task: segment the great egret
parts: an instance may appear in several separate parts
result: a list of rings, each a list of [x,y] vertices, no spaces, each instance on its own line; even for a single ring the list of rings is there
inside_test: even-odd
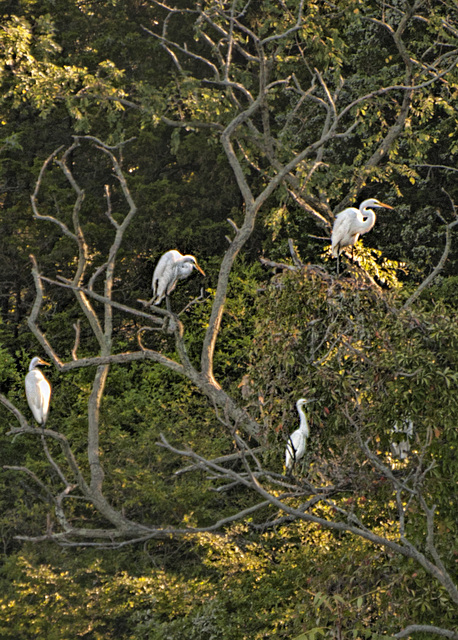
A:
[[[195,257],[191,255],[182,255],[178,250],[171,250],[163,254],[160,259],[155,268],[152,281],[153,296],[151,303],[157,306],[161,302],[165,295],[169,295],[175,288],[178,280],[187,278],[192,272],[195,269],[205,276],[204,272],[198,264]]]
[[[405,460],[407,458],[410,451],[410,441],[413,436],[414,427],[411,419],[405,419],[400,425],[397,421],[392,428],[392,433],[399,433],[405,435],[405,439],[398,442],[391,442],[391,449],[395,457],[401,460]]]
[[[29,367],[29,371],[25,378],[25,388],[27,400],[30,408],[37,423],[43,427],[45,426],[48,414],[51,394],[51,388],[50,384],[41,371],[37,367],[41,365],[47,365],[50,364],[38,357],[34,357],[31,361]]]
[[[369,207],[393,209],[390,205],[385,204],[374,198],[370,198],[362,202],[359,208],[350,207],[337,214],[334,223],[331,237],[332,249],[332,255],[338,258],[345,247],[355,245],[360,235],[366,233],[372,229],[376,220],[376,215]]]
[[[302,398],[297,401],[296,405],[300,418],[300,427],[289,436],[285,454],[285,466],[287,471],[291,470],[296,462],[303,457],[306,449],[306,442],[310,432],[306,416],[304,411],[303,406],[313,401]]]

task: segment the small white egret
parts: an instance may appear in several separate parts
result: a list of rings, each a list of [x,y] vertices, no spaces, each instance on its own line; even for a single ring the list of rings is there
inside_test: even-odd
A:
[[[204,272],[198,264],[195,257],[191,255],[182,255],[178,250],[171,250],[163,254],[160,259],[155,268],[152,281],[153,296],[151,303],[157,306],[162,301],[165,295],[169,295],[175,288],[178,280],[187,278],[192,272],[195,269],[205,276]]]
[[[413,437],[414,427],[411,419],[405,419],[401,423],[396,422],[392,428],[393,433],[405,434],[405,439],[398,442],[391,442],[391,449],[394,456],[400,460],[404,460],[407,458],[410,451],[410,441]]]
[[[27,400],[30,408],[37,423],[44,428],[48,416],[51,393],[51,385],[40,370],[37,367],[41,365],[50,365],[39,357],[34,357],[31,361],[29,367],[29,371],[25,378],[25,388]]]
[[[297,401],[296,405],[300,418],[300,427],[289,436],[285,454],[285,466],[288,473],[293,468],[294,464],[302,458],[306,449],[306,442],[310,432],[306,416],[303,407],[306,403],[307,404],[313,401],[302,398]]]
[[[338,258],[345,247],[355,245],[360,235],[366,233],[372,229],[376,221],[376,216],[374,212],[370,207],[393,209],[390,205],[385,204],[374,198],[370,198],[362,202],[359,208],[350,207],[337,214],[334,223],[331,237],[332,249],[332,255],[337,257],[337,271],[338,269]]]

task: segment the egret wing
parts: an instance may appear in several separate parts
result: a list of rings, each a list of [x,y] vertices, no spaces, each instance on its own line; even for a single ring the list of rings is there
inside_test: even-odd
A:
[[[25,385],[26,397],[31,411],[36,421],[40,424],[45,424],[48,415],[51,392],[51,388],[49,383],[40,371],[34,370],[27,374],[25,381]]]
[[[356,234],[352,230],[352,226],[359,210],[352,208],[348,208],[339,213],[336,217],[334,223],[331,237],[332,247],[332,252],[334,256],[338,255],[344,247],[353,244],[353,239]]]
[[[42,418],[42,425],[44,426],[47,420],[49,409],[51,394],[51,387],[49,383],[42,374],[39,384],[39,393],[41,406]]]
[[[155,268],[152,281],[153,297],[155,301],[154,304],[159,304],[166,293],[170,293],[173,289],[176,283],[175,268],[175,263],[181,258],[181,254],[176,250],[171,250],[162,255]]]
[[[288,469],[304,455],[305,451],[306,443],[306,439],[302,431],[298,429],[289,436],[285,456],[285,465],[287,469]]]
[[[38,388],[36,380],[35,372],[33,371],[26,375],[25,382],[25,388],[27,401],[30,409],[34,417],[37,422],[41,422],[41,411],[40,400],[38,392]]]

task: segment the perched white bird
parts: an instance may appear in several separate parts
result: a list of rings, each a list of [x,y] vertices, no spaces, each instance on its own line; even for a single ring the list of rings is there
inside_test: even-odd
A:
[[[285,454],[285,466],[287,471],[291,470],[296,462],[303,457],[306,449],[306,442],[310,432],[306,416],[303,409],[304,405],[312,401],[302,398],[297,401],[296,405],[300,418],[300,427],[289,436]]]
[[[359,208],[350,207],[337,214],[334,223],[331,238],[333,256],[338,257],[345,247],[355,245],[360,235],[366,233],[372,229],[376,220],[376,214],[368,207],[373,207],[393,209],[390,205],[385,204],[374,198],[362,202]]]
[[[40,365],[47,365],[50,364],[38,357],[34,357],[31,361],[29,367],[29,371],[25,378],[25,388],[27,400],[30,408],[37,423],[43,427],[45,426],[49,410],[49,406],[51,394],[51,388],[50,384],[41,371],[37,367]]]
[[[400,433],[405,435],[405,439],[398,442],[391,442],[391,449],[395,457],[401,460],[405,460],[407,458],[410,451],[410,441],[413,436],[414,427],[411,419],[405,419],[400,425],[397,421],[392,428],[392,433]]]
[[[151,303],[157,306],[162,301],[165,295],[169,295],[175,288],[178,280],[187,278],[192,272],[195,269],[205,276],[204,272],[198,264],[195,257],[191,255],[182,255],[178,250],[171,250],[163,254],[160,259],[155,268],[152,281],[153,296]]]

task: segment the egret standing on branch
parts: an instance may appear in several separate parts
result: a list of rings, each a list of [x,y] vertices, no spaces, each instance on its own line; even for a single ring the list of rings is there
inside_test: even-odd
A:
[[[293,468],[294,464],[302,458],[306,449],[306,442],[310,432],[306,416],[304,411],[303,406],[313,401],[302,398],[297,401],[296,405],[300,418],[300,427],[289,436],[285,454],[285,466],[288,473]]]
[[[198,264],[195,257],[191,255],[182,255],[178,250],[171,250],[163,254],[160,259],[155,268],[152,281],[153,297],[150,304],[158,305],[163,299],[165,295],[169,295],[175,288],[178,280],[187,278],[192,272],[195,269],[205,276],[204,272]]]
[[[40,365],[50,365],[39,357],[34,357],[31,361],[29,367],[29,371],[25,378],[25,388],[28,404],[37,423],[43,427],[45,426],[48,415],[51,393],[51,388],[50,384],[41,371],[37,367]]]
[[[385,204],[374,198],[372,198],[362,202],[358,209],[354,207],[350,207],[337,214],[334,223],[331,238],[333,256],[337,257],[337,273],[339,265],[338,258],[345,247],[355,245],[360,235],[366,233],[372,229],[376,220],[376,214],[368,207],[381,207],[389,209],[394,209],[389,205]]]

